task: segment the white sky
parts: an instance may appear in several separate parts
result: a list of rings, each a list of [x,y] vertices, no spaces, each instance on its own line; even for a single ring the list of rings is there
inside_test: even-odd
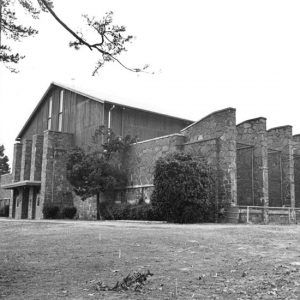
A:
[[[231,106],[237,108],[237,122],[261,116],[267,117],[267,128],[284,125],[293,125],[294,134],[300,133],[299,111],[300,87],[300,1],[253,0],[249,1],[239,0],[235,1],[163,0],[142,1],[138,0],[87,0],[83,1],[55,0],[55,11],[67,24],[76,29],[82,26],[81,14],[87,13],[91,16],[102,16],[107,11],[114,10],[116,24],[127,26],[128,33],[136,37],[129,49],[120,59],[130,67],[139,67],[149,63],[154,74],[134,74],[123,69],[115,63],[105,66],[95,78],[91,76],[96,57],[88,50],[78,52],[68,47],[70,36],[47,14],[43,14],[37,24],[40,34],[36,37],[25,40],[17,46],[27,56],[19,65],[20,74],[13,74],[0,65],[0,143],[5,145],[7,154],[12,162],[13,145],[15,138],[51,81],[56,81],[88,91],[93,95],[110,99],[122,103],[193,120],[197,120],[214,111]]]

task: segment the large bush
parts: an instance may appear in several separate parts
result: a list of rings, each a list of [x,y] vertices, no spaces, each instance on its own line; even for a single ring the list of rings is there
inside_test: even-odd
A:
[[[58,206],[54,206],[54,205],[49,204],[44,206],[42,211],[45,219],[58,219],[60,216],[60,210]]]
[[[100,203],[100,209],[102,218],[109,220],[158,220],[158,216],[156,215],[154,210],[151,204],[141,203],[143,204],[137,204],[133,205],[128,203],[117,204],[113,204],[108,202]]]
[[[50,204],[46,204],[43,208],[43,214],[45,219],[73,219],[75,216],[77,211],[76,207],[72,206],[68,207],[65,207],[61,209],[58,206]]]
[[[215,221],[215,217],[217,212],[213,190],[214,185],[211,171],[207,164],[202,160],[195,158],[188,154],[178,153],[174,153],[162,158],[158,159],[155,166],[154,177],[154,184],[155,188],[151,198],[151,202],[156,213],[161,220],[165,220],[171,222],[185,223],[208,222]]]
[[[70,207],[64,207],[62,211],[62,217],[68,219],[73,219],[75,216],[77,211],[76,207],[72,206]]]

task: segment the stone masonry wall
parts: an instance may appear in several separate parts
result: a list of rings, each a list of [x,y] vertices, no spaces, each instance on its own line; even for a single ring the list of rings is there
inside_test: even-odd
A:
[[[73,197],[74,205],[77,209],[77,216],[79,219],[86,220],[96,220],[97,218],[97,209],[96,196],[91,197],[86,199],[83,201],[82,201],[81,197],[77,196],[74,192],[73,194]]]
[[[222,199],[222,195],[225,192],[220,190],[222,187],[222,183],[223,177],[219,168],[220,143],[219,139],[209,139],[211,140],[195,141],[197,142],[186,143],[184,147],[184,152],[191,154],[195,158],[200,160],[204,159],[214,171],[213,176],[215,184],[215,189],[216,201],[219,201],[219,199]]]
[[[37,219],[42,217],[41,209],[42,210],[44,204],[52,204],[61,207],[73,205],[73,200],[72,189],[66,178],[66,159],[67,151],[73,147],[73,134],[50,131],[45,131],[44,135],[43,150],[42,172],[41,179],[41,204],[39,210],[37,213]]]
[[[294,171],[293,146],[292,130],[292,126],[283,126],[279,127],[273,128],[267,131],[268,136],[269,162],[269,206],[282,206],[276,202],[272,199],[272,195],[278,194],[278,184],[276,184],[276,177],[280,176],[281,180],[281,201],[283,206],[288,206],[295,207]],[[279,170],[282,172],[279,174],[274,172],[277,160],[280,166]],[[273,160],[270,159],[273,154]],[[277,150],[277,155],[270,153],[276,153]],[[279,157],[278,161],[276,157]]]
[[[21,169],[20,179],[21,181],[30,179],[31,160],[32,142],[32,140],[25,140],[23,143],[22,150]]]
[[[22,150],[22,146],[24,146],[20,143],[15,143],[14,146],[13,162],[12,169],[12,178],[13,182],[21,181],[20,180],[21,168]]]
[[[218,200],[229,204],[236,204],[237,202],[236,162],[236,122],[235,109],[231,108],[227,108],[213,113],[207,116],[199,121],[192,124],[180,132],[187,137],[187,142],[185,146],[186,150],[191,151],[191,148],[199,148],[199,153],[205,154],[207,160],[216,165],[218,192]],[[215,146],[210,143],[205,143],[206,140],[215,140]],[[213,159],[215,155],[217,159]]]
[[[295,135],[293,136],[294,148],[294,172],[295,190],[295,207],[300,208],[300,135]]]
[[[173,134],[175,135],[164,136],[166,137],[157,138],[146,141],[136,143],[131,146],[128,155],[126,159],[126,168],[128,172],[129,186],[153,184],[153,174],[155,163],[159,157],[163,157],[172,152],[178,151],[182,145],[185,137],[179,134]]]
[[[128,181],[130,188],[126,192],[125,198],[130,202],[137,201],[141,197],[142,193],[145,193],[145,198],[149,198],[152,190],[153,178],[153,173],[156,161],[161,157],[163,157],[170,153],[181,150],[185,139],[184,135],[178,134],[174,134],[166,136],[136,143],[131,146],[125,160],[125,164],[128,175]],[[147,186],[142,189],[142,186]]]
[[[33,181],[40,181],[41,179],[42,160],[43,156],[43,139],[44,139],[43,135],[34,135],[32,141],[32,150],[31,165],[30,180]]]
[[[237,201],[238,205],[255,205],[254,189],[253,170],[253,163],[254,159],[253,154],[253,146],[246,146],[245,144],[237,143],[237,160],[236,165],[237,163]],[[258,206],[261,203],[257,203]]]
[[[238,204],[241,205],[250,205],[259,206],[263,205],[268,206],[268,149],[267,151],[268,146],[266,126],[266,118],[257,118],[255,119],[248,120],[237,125],[237,143],[240,143],[237,150],[237,174],[238,182],[237,186]],[[247,145],[253,146],[249,148]]]

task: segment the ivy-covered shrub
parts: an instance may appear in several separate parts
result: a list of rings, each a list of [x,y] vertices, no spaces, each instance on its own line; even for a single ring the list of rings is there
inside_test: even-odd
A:
[[[113,204],[106,202],[100,204],[101,217],[107,220],[159,220],[151,204],[147,204],[145,203],[132,205],[127,203]]]
[[[43,207],[43,214],[45,219],[56,219],[60,217],[60,211],[58,206],[56,206],[48,204]]]
[[[171,222],[184,223],[211,222],[215,221],[215,217],[217,212],[213,190],[214,183],[211,171],[205,161],[197,159],[188,154],[178,153],[173,153],[157,160],[154,172],[154,191],[151,198],[152,205],[156,213],[160,219]]]
[[[76,207],[72,206],[73,207],[64,207],[62,211],[62,216],[63,218],[72,219],[75,217],[77,211]]]

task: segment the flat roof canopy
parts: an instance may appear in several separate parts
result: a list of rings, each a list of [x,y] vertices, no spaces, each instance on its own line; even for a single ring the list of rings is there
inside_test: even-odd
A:
[[[39,186],[41,185],[41,181],[34,181],[26,180],[24,181],[14,182],[6,184],[1,185],[1,188],[6,189],[13,189],[18,187],[31,186]]]

